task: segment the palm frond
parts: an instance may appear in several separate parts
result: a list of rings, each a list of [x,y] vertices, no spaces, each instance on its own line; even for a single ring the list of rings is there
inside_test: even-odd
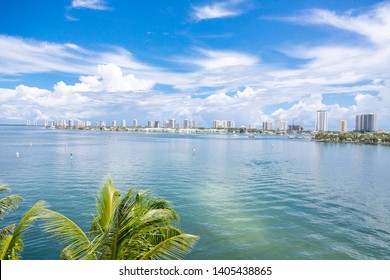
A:
[[[23,236],[28,229],[36,219],[40,218],[40,214],[45,210],[45,201],[39,201],[33,206],[32,206],[22,218],[16,227],[11,237],[11,239],[7,246],[8,247],[4,247],[5,253],[8,257],[9,255],[14,258],[18,258],[20,253],[23,249],[23,245],[22,240]]]
[[[120,194],[118,190],[116,190],[112,182],[112,179],[108,176],[105,180],[100,189],[96,203],[97,213],[98,211],[98,216],[95,218],[91,227],[91,232],[96,234],[103,231],[107,230],[117,207],[120,201]]]
[[[3,191],[9,191],[10,189],[8,187],[7,188],[5,184],[0,184],[0,192]]]
[[[9,225],[5,227],[0,229],[0,240],[1,240],[7,236],[10,235],[12,235],[16,227],[16,225],[14,224],[10,224],[12,225]]]
[[[0,220],[2,220],[5,215],[6,214],[12,211],[17,209],[19,205],[23,200],[23,198],[18,195],[13,194],[0,199]],[[6,188],[2,190],[9,190]]]
[[[44,223],[43,227],[45,231],[52,234],[52,236],[57,238],[59,242],[66,246],[64,254],[68,257],[75,259],[93,259],[96,257],[92,254],[90,254],[90,249],[91,243],[89,239],[82,229],[76,224],[71,220],[65,216],[57,212],[50,210],[46,210],[44,215],[41,217],[44,219]]]
[[[182,233],[175,228],[168,228],[160,230],[160,234],[149,236],[152,242],[157,244],[141,257],[142,260],[150,260],[155,259],[169,260],[180,259],[182,258],[191,251],[193,247],[200,238],[197,236]]]
[[[12,257],[8,250],[9,247],[12,240],[12,235],[8,235],[1,239],[0,244],[0,260],[3,260],[12,259]]]

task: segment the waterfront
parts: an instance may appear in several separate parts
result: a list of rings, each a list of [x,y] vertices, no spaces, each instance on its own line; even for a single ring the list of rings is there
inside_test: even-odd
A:
[[[116,132],[51,130],[35,127],[0,127],[0,180],[27,200],[12,217],[16,218],[38,199],[44,199],[56,210],[68,216],[87,230],[93,216],[96,193],[105,175],[111,175],[116,186],[121,189],[127,189],[133,184],[140,189],[148,189],[160,196],[171,201],[181,217],[180,227],[186,232],[198,235],[202,238],[187,259],[390,259],[390,175],[387,169],[390,148],[385,146],[356,145],[290,140],[285,136],[264,135],[253,138],[241,135],[197,134],[155,134]],[[25,237],[26,247],[22,256],[26,259],[57,259],[59,252],[58,245],[52,240],[48,241],[38,229]],[[15,152],[20,152],[20,158],[16,159]]]

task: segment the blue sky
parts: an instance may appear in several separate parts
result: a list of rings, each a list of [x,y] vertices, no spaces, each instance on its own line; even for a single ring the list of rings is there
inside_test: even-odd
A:
[[[209,127],[214,119],[235,120],[237,125],[260,125],[264,121],[286,120],[301,124],[308,129],[314,129],[316,109],[326,109],[329,113],[329,127],[337,130],[340,119],[346,119],[350,130],[354,129],[354,118],[357,113],[378,113],[378,128],[390,130],[390,1],[263,1],[257,0],[187,1],[51,0],[24,1],[16,0],[1,0],[0,5],[0,123],[23,123],[27,120],[76,120],[107,121],[125,119],[129,122],[136,117],[142,125],[148,120],[193,119],[199,125]]]

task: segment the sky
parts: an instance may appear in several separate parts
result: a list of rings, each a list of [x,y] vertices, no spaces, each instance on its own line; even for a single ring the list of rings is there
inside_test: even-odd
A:
[[[314,129],[316,110],[324,109],[328,111],[330,129],[338,131],[340,120],[347,120],[349,130],[354,130],[356,114],[377,113],[379,129],[390,130],[390,1],[340,0],[295,1],[267,0],[225,0],[219,1],[163,0],[126,1],[122,0],[0,0],[0,123],[25,123],[27,119],[40,121],[81,120],[99,121],[126,120],[130,123],[137,118],[140,125],[146,125],[148,120],[164,121],[173,117],[181,123],[185,119],[193,119],[198,126],[211,127],[213,119],[235,120],[237,126],[261,126],[262,122],[282,120],[301,125],[306,129]]]

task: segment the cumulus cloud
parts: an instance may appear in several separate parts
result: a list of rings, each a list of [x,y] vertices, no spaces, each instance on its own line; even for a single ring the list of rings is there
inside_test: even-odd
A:
[[[114,64],[110,64],[106,65],[99,65],[97,69],[97,75],[91,76],[80,76],[80,83],[76,83],[75,85],[67,85],[62,81],[57,83],[54,87],[54,92],[119,92],[142,91],[150,90],[155,84],[152,80],[137,79],[133,74],[124,75],[120,67]]]
[[[52,91],[24,85],[17,86],[14,90],[0,88],[0,99],[1,103],[0,119],[48,119],[55,120],[72,118],[77,119],[92,118],[107,113],[108,106],[119,104],[124,101],[132,100],[132,97],[127,98],[128,92],[139,93],[149,90],[154,86],[154,82],[150,80],[137,79],[134,75],[130,74],[125,75],[119,67],[113,64],[99,65],[95,76],[80,76],[80,82],[73,85],[68,85],[61,81],[55,84]],[[108,91],[111,94],[100,94]],[[110,95],[114,93],[114,98]]]

